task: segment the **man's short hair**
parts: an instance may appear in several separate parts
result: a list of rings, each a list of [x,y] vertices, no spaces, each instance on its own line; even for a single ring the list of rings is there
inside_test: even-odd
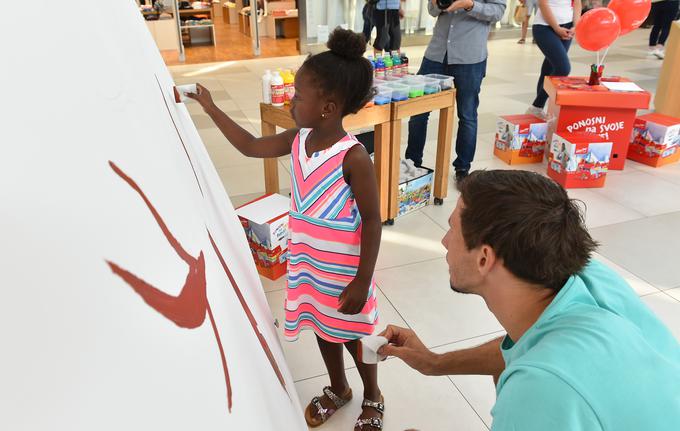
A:
[[[473,249],[483,244],[492,247],[507,269],[515,276],[525,281],[560,290],[569,277],[581,271],[589,261],[590,255],[598,245],[592,238],[585,227],[583,214],[574,200],[570,199],[565,190],[557,183],[536,173],[516,170],[473,171],[459,186],[464,206],[461,213],[462,234],[468,249]]]

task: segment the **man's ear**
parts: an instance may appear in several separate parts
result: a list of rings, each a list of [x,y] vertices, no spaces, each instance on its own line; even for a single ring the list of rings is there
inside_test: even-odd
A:
[[[491,246],[487,245],[482,245],[479,249],[477,256],[477,267],[479,274],[483,277],[487,276],[491,271],[496,263],[497,259],[495,252]]]

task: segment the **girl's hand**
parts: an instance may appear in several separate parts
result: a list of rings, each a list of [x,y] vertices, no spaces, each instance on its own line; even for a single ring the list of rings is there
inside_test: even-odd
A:
[[[570,30],[563,27],[558,27],[558,29],[554,30],[557,35],[563,40],[568,40],[572,38],[574,33]]]
[[[355,279],[348,284],[339,297],[339,305],[338,312],[349,315],[359,314],[367,302],[370,283],[359,282]]]
[[[196,101],[203,107],[204,111],[213,106],[215,106],[211,96],[210,92],[204,87],[200,84],[196,84],[197,89],[197,93],[186,93],[186,96]]]

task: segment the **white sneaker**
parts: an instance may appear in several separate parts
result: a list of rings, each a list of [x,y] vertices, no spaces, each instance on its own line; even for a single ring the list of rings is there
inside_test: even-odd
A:
[[[532,105],[530,105],[526,112],[527,115],[533,115],[541,119],[545,119],[546,118],[546,114],[542,108],[539,108]]]
[[[658,59],[662,59],[662,61],[665,57],[665,50],[661,48],[657,48],[653,53],[653,55],[657,57]]]
[[[647,52],[647,56],[651,57],[655,56],[656,51],[658,50],[656,46],[649,46]]]

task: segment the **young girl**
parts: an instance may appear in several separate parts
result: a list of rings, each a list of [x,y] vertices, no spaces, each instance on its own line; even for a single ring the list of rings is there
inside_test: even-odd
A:
[[[215,106],[208,91],[199,84],[197,94],[188,95],[199,102],[228,140],[243,154],[250,157],[273,158],[291,153],[291,188],[290,233],[285,333],[287,340],[296,340],[301,329],[313,329],[330,378],[330,386],[324,388],[321,395],[312,399],[304,412],[309,427],[318,427],[353,397],[344,371],[343,344],[353,357],[364,384],[363,410],[355,426],[355,430],[381,430],[384,409],[382,396],[377,383],[377,366],[364,364],[357,360],[358,339],[373,333],[377,319],[376,290],[373,277],[381,236],[381,224],[377,186],[373,165],[364,147],[343,129],[342,121],[345,116],[361,109],[373,94],[371,64],[363,55],[366,45],[363,35],[337,28],[331,35],[327,44],[330,51],[308,57],[296,75],[294,97],[291,103],[290,112],[298,128],[272,136],[256,138],[239,126]]]

